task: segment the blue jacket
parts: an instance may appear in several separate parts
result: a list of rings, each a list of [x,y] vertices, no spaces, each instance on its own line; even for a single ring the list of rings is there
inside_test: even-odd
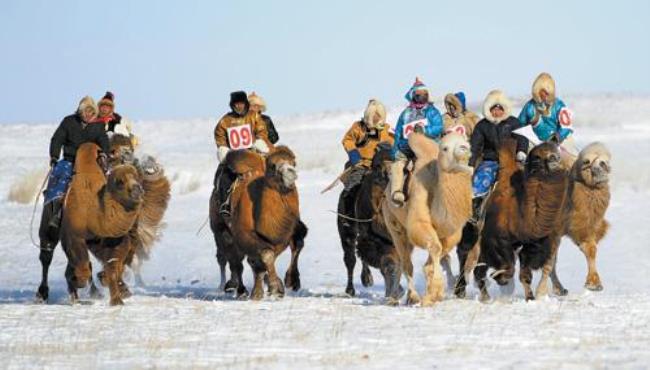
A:
[[[394,160],[398,150],[410,157],[414,155],[408,144],[407,136],[404,135],[404,126],[408,126],[408,123],[426,118],[426,123],[423,129],[425,135],[439,142],[439,140],[443,132],[443,122],[441,114],[433,104],[429,103],[424,108],[420,110],[410,107],[406,108],[401,114],[397,122],[395,130],[394,143],[392,150],[392,156]]]
[[[574,132],[571,126],[571,121],[570,114],[563,101],[558,98],[556,98],[548,116],[541,116],[537,124],[533,126],[533,130],[538,138],[543,141],[548,140],[554,133],[559,132],[562,141]],[[531,124],[536,112],[536,102],[531,99],[524,106],[519,116],[521,127]]]

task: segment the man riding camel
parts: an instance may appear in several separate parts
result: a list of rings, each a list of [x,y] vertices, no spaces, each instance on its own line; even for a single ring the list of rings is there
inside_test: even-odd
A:
[[[560,147],[565,162],[569,165],[573,163],[579,152],[573,137],[572,118],[572,113],[561,99],[556,96],[556,92],[555,83],[551,75],[547,73],[541,73],[535,80],[532,86],[532,98],[524,105],[519,116],[521,128],[530,124],[535,134],[540,141],[548,141],[555,133],[559,134],[561,142]]]
[[[447,112],[443,115],[444,133],[456,132],[462,134],[469,139],[479,119],[478,115],[466,109],[466,100],[464,92],[458,92],[456,93],[450,93],[445,96],[444,102]]]
[[[138,141],[136,136],[133,134],[131,121],[122,116],[114,111],[115,105],[113,92],[107,91],[105,95],[99,100],[98,105],[99,111],[98,120],[104,123],[106,131],[111,133],[124,135],[130,139],[133,146],[137,146]]]
[[[428,89],[417,77],[415,82],[405,95],[406,99],[409,103],[408,107],[402,112],[398,120],[395,130],[395,136],[392,154],[394,162],[391,167],[391,199],[395,206],[399,207],[403,206],[406,199],[402,189],[404,185],[404,170],[408,162],[414,159],[415,155],[408,145],[408,137],[413,131],[421,132],[429,138],[439,141],[443,131],[443,120],[438,110],[430,100],[430,94]]]
[[[348,155],[349,159],[345,165],[347,172],[342,179],[344,186],[343,196],[346,200],[353,199],[363,178],[368,173],[374,155],[380,143],[386,143],[393,146],[393,135],[389,132],[390,126],[386,121],[386,111],[384,105],[379,101],[375,99],[371,99],[366,107],[363,118],[353,123],[343,138],[342,143],[344,149]]]
[[[269,141],[273,144],[276,144],[279,140],[279,136],[273,122],[269,116],[264,113],[267,108],[265,100],[254,92],[248,95],[248,100],[250,104],[250,110],[255,113],[259,114],[261,118],[265,123],[268,134]]]
[[[92,97],[87,96],[82,98],[75,113],[64,118],[52,136],[49,149],[51,169],[47,187],[44,193],[44,204],[41,222],[41,231],[45,232],[48,227],[56,228],[60,226],[62,206],[67,189],[72,177],[76,151],[81,144],[88,142],[95,142],[101,149],[100,160],[103,167],[107,166],[106,155],[109,150],[109,140],[103,124],[97,120],[98,108]],[[62,150],[63,158],[59,160]]]
[[[219,196],[219,202],[222,206],[222,212],[229,213],[227,202],[231,189],[236,178],[235,174],[223,164],[228,153],[233,150],[255,150],[263,154],[267,154],[272,146],[269,140],[266,126],[259,114],[250,110],[250,104],[244,91],[231,92],[229,105],[232,110],[223,116],[218,122],[214,131],[214,136],[217,147],[217,157],[220,163],[215,175],[214,184]]]

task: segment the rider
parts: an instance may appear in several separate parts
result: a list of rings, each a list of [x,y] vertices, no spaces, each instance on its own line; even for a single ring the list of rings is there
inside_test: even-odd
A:
[[[83,97],[78,106],[77,112],[64,118],[52,136],[49,149],[51,170],[48,181],[48,185],[44,193],[44,204],[41,224],[41,228],[53,227],[58,228],[60,224],[62,207],[65,194],[72,176],[75,157],[78,147],[85,142],[94,142],[101,147],[100,161],[106,166],[106,154],[109,150],[109,140],[103,125],[97,119],[98,109],[96,104],[90,96]],[[59,159],[63,149],[63,159]]]
[[[395,206],[402,207],[405,201],[405,196],[402,189],[404,182],[404,170],[409,160],[413,160],[415,156],[408,144],[408,136],[414,131],[422,132],[428,137],[438,141],[443,133],[443,123],[441,115],[430,100],[430,94],[428,89],[417,77],[415,82],[405,95],[406,99],[409,103],[408,107],[402,112],[398,120],[395,130],[395,138],[392,152],[392,156],[394,161],[391,167],[391,199]]]
[[[106,131],[116,134],[120,134],[130,138],[131,142],[134,147],[137,146],[137,137],[132,133],[132,122],[114,111],[115,105],[113,92],[107,91],[105,95],[99,100],[98,105],[99,111],[98,120],[104,123]]]
[[[347,171],[346,175],[342,178],[344,185],[343,198],[354,198],[358,186],[361,182],[364,175],[368,172],[374,155],[379,144],[383,142],[393,145],[393,138],[391,133],[389,132],[390,126],[386,121],[386,111],[384,106],[379,100],[371,99],[365,109],[363,118],[353,123],[343,138],[342,143],[344,149],[348,155],[349,159],[345,165]]]
[[[276,144],[279,140],[279,136],[271,119],[268,115],[263,114],[267,108],[266,104],[263,98],[254,92],[248,95],[248,100],[250,104],[250,110],[253,112],[258,113],[263,121],[265,122],[269,140],[272,144]]]
[[[493,90],[487,96],[483,105],[483,114],[485,118],[478,122],[472,134],[470,142],[472,154],[469,161],[469,165],[475,168],[473,179],[473,221],[477,220],[480,207],[496,180],[499,167],[498,149],[501,140],[508,137],[516,139],[516,160],[522,168],[527,155],[528,141],[524,136],[513,133],[513,130],[519,127],[519,121],[511,113],[511,103],[505,94],[499,90]]]
[[[219,203],[223,205],[222,211],[228,213],[227,200],[237,175],[225,166],[225,158],[230,150],[244,150],[248,149],[255,150],[261,153],[268,153],[272,145],[269,141],[265,123],[258,114],[250,110],[250,105],[245,91],[237,91],[230,94],[230,104],[231,111],[223,116],[218,122],[214,131],[214,136],[217,147],[217,156],[220,163],[215,174],[214,185],[219,197]]]
[[[559,133],[561,142],[560,146],[565,160],[572,163],[578,155],[578,150],[573,137],[572,118],[572,113],[561,99],[556,96],[555,82],[550,74],[546,73],[541,73],[535,80],[532,87],[532,98],[524,105],[519,116],[521,128],[530,124],[535,134],[540,141],[548,141],[555,133]]]
[[[458,92],[454,94],[450,93],[445,96],[444,102],[447,112],[443,115],[444,133],[455,132],[462,133],[465,137],[469,139],[479,119],[478,115],[466,109],[466,100],[464,92]]]

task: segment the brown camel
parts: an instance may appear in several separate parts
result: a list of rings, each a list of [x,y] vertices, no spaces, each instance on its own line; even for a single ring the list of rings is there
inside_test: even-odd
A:
[[[106,238],[119,238],[125,235],[133,228],[141,209],[144,192],[139,182],[139,176],[135,167],[128,165],[119,165],[113,168],[107,179],[97,162],[99,147],[92,143],[81,144],[77,152],[75,164],[75,171],[64,206],[61,234],[62,245],[68,258],[68,265],[66,272],[69,293],[73,302],[78,299],[77,289],[85,286],[90,277],[90,267],[87,241]],[[104,264],[104,278],[110,290],[110,305],[123,304],[120,294],[119,285],[129,247],[125,241],[99,256]]]
[[[246,292],[241,276],[243,269],[241,262],[245,255],[254,273],[255,283],[251,295],[252,299],[262,299],[264,279],[267,275],[270,294],[280,296],[284,295],[284,285],[277,275],[275,267],[275,259],[291,244],[292,254],[291,263],[284,280],[288,287],[299,288],[298,258],[307,230],[300,220],[298,194],[296,186],[295,156],[291,150],[285,146],[277,146],[265,159],[256,153],[248,151],[233,151],[226,156],[226,164],[238,177],[238,183],[230,196],[231,210],[230,220],[226,221],[219,214],[214,195],[211,200],[211,222],[221,226],[217,230],[213,227],[218,250],[223,246],[223,253],[231,267],[232,273],[231,279],[225,287],[232,286],[240,296]]]
[[[471,215],[471,201],[472,197],[471,180],[473,169],[467,164],[470,156],[469,144],[464,136],[453,132],[445,136],[439,146],[434,142],[423,135],[414,133],[409,138],[409,145],[416,155],[414,174],[409,187],[410,198],[405,208],[396,208],[386,200],[383,204],[386,223],[402,261],[402,266],[408,282],[407,304],[417,304],[421,300],[415,289],[411,256],[414,246],[427,249],[429,257],[424,267],[426,282],[426,292],[421,302],[425,307],[443,299],[444,289],[440,262],[460,240],[463,227]]]
[[[587,260],[588,270],[585,286],[588,290],[601,291],[603,287],[596,266],[596,257],[598,244],[606,234],[609,226],[604,217],[610,201],[609,178],[611,168],[610,164],[611,154],[604,144],[597,142],[588,145],[580,152],[570,171],[570,181],[568,195],[568,200],[564,209],[563,234],[567,236],[580,248]],[[560,283],[554,268],[551,277],[555,291],[566,291]]]
[[[520,263],[520,280],[523,286],[527,300],[535,298],[531,289],[532,270],[542,268],[542,275],[535,296],[547,295],[547,280],[553,268],[561,233],[562,212],[567,198],[568,182],[568,175],[561,162],[559,147],[556,137],[554,141],[539,144],[530,151],[524,170],[519,169],[514,158],[515,144],[513,139],[505,139],[500,146],[499,155],[500,170],[494,190],[486,201],[484,220],[478,244],[480,246],[479,265],[474,271],[483,301],[489,299],[485,282],[488,267],[496,270],[491,276],[501,285],[507,285],[513,277],[515,270],[515,260],[518,255]]]

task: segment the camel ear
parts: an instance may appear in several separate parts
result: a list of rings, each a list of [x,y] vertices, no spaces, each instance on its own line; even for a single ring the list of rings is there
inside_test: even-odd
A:
[[[559,133],[557,132],[550,137],[548,141],[557,145],[560,145],[561,141],[561,138]]]

